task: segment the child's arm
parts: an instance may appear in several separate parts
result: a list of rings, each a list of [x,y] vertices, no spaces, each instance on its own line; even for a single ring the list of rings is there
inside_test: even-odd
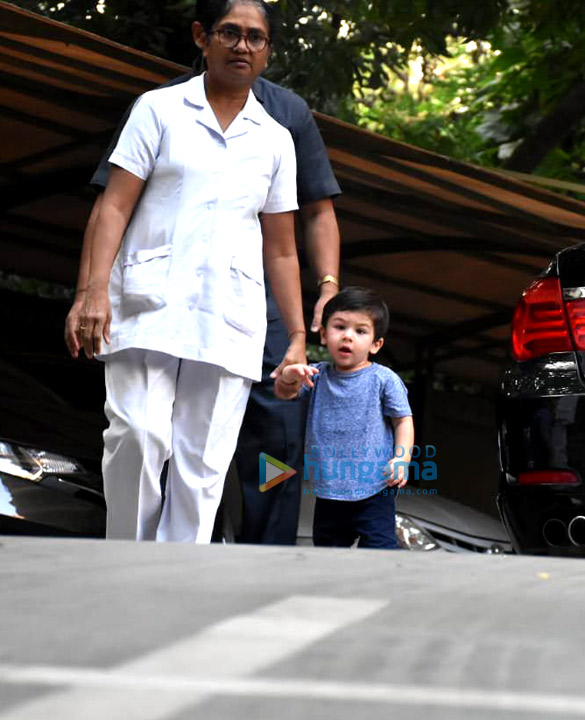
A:
[[[405,486],[408,480],[408,464],[411,459],[411,450],[414,444],[414,428],[412,416],[407,416],[403,417],[392,417],[391,419],[394,431],[394,438],[395,448],[401,447],[402,456],[391,459],[383,472],[386,479],[387,484],[391,487],[401,488]]]
[[[303,384],[313,388],[312,376],[319,373],[318,368],[300,364],[293,364],[285,367],[275,380],[274,387],[275,394],[278,398],[287,400],[297,397]]]

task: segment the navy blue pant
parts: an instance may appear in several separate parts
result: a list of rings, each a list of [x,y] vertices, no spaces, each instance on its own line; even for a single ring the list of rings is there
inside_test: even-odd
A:
[[[280,400],[274,396],[273,383],[269,376],[282,359],[289,345],[286,330],[281,320],[270,320],[268,324],[262,375],[262,382],[253,384],[238,441],[235,458],[243,500],[241,531],[237,540],[246,543],[292,545],[296,543],[297,530],[299,514],[303,447],[304,441],[304,403]],[[261,451],[297,470],[297,474],[264,492],[260,492],[259,457]]]
[[[384,490],[376,495],[358,501],[331,500],[316,498],[313,526],[313,541],[315,546],[349,547],[358,539],[358,548],[399,549],[395,531],[395,500],[393,491]]]

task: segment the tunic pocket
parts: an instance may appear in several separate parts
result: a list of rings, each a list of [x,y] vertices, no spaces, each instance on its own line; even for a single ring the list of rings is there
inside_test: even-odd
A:
[[[166,292],[167,282],[170,266],[172,245],[168,244],[154,248],[141,249],[126,255],[124,259],[122,293],[122,302],[124,310],[127,314],[134,314],[142,312],[156,310],[166,305]]]
[[[266,312],[263,272],[262,265],[254,263],[251,259],[243,257],[233,257],[231,262],[229,282],[229,290],[226,294],[226,303],[224,311],[224,318],[227,323],[238,330],[250,336],[254,335],[265,326]]]

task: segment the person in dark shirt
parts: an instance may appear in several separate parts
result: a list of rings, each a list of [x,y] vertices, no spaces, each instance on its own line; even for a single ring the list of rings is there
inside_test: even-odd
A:
[[[288,346],[288,337],[267,282],[267,330],[261,382],[253,385],[240,434],[235,459],[243,497],[242,525],[239,537],[240,542],[263,544],[295,544],[300,502],[300,478],[303,442],[303,425],[300,405],[279,400],[273,392],[274,373],[278,376],[287,359],[282,360]],[[316,333],[320,327],[323,305],[338,292],[339,234],[332,199],[341,192],[331,169],[326,149],[308,105],[298,95],[259,76],[252,88],[255,96],[271,116],[290,131],[294,143],[297,162],[297,187],[300,217],[305,253],[316,278],[319,293],[310,329]],[[77,357],[81,348],[79,324],[86,291],[91,241],[102,198],[101,192],[95,202],[85,231],[76,295],[66,321],[65,337],[71,356]],[[259,487],[259,453],[266,453],[299,471],[283,483],[261,494]],[[110,167],[107,160],[130,112],[130,106],[90,183],[103,190],[107,182]],[[187,81],[200,71],[196,69],[162,86],[175,85]],[[195,21],[205,19],[206,1],[198,0]]]

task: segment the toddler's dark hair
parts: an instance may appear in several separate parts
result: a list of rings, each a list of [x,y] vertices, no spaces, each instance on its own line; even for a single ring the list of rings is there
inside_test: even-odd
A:
[[[364,312],[369,315],[372,320],[374,328],[374,339],[377,340],[385,336],[389,325],[389,310],[382,297],[377,293],[367,288],[356,286],[349,286],[341,291],[327,302],[323,309],[322,324],[325,328],[329,320],[335,312],[350,311]]]

